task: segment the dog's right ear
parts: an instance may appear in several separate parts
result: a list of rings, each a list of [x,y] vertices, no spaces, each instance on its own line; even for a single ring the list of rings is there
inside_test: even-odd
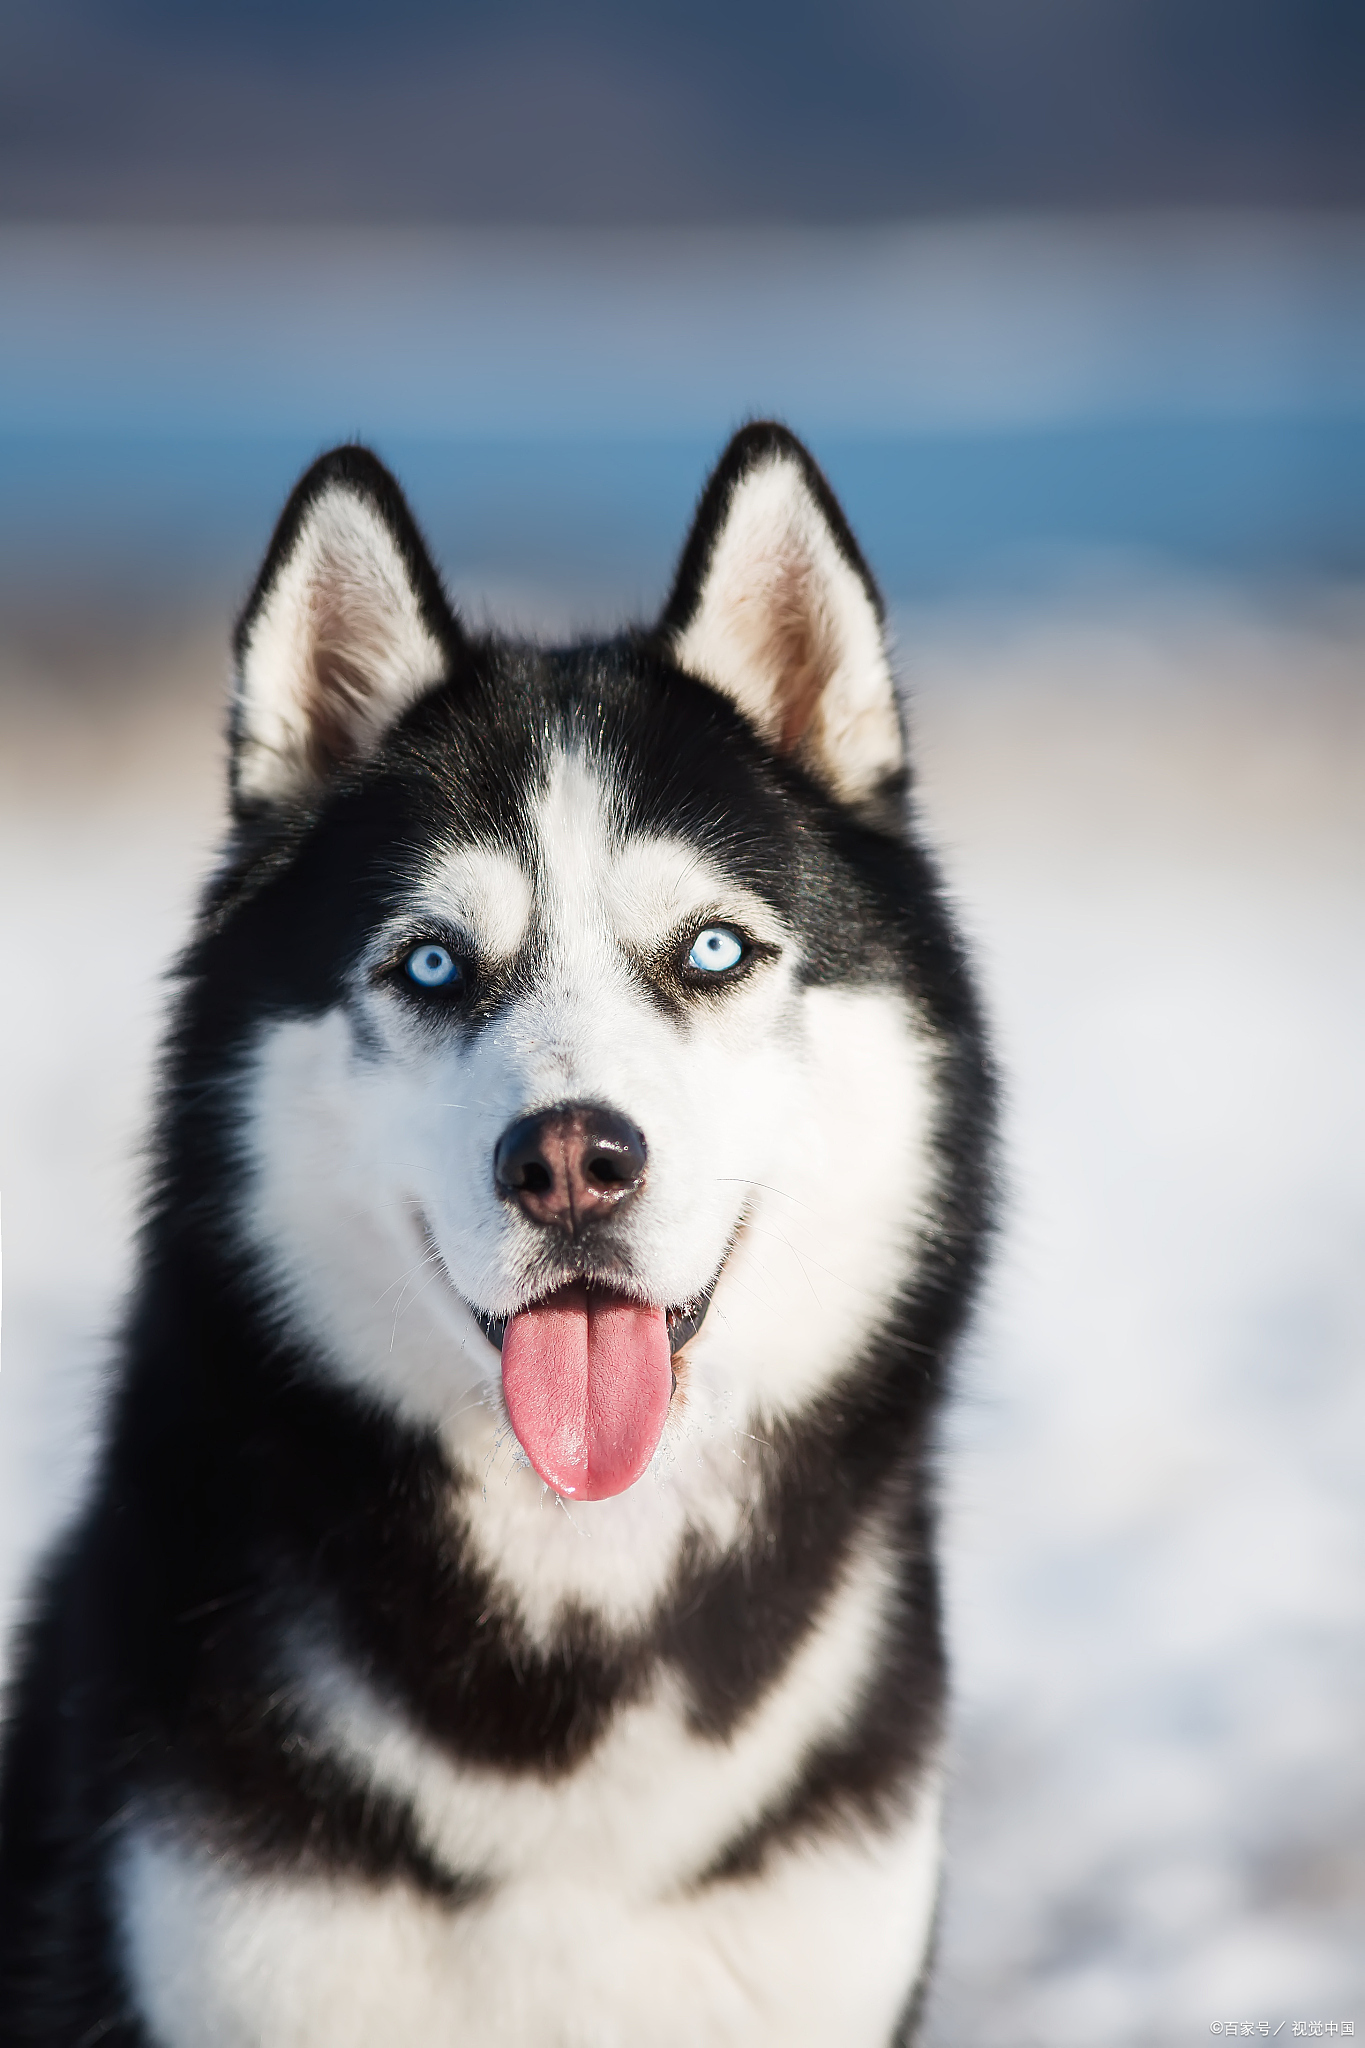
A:
[[[242,817],[313,792],[342,764],[364,758],[414,700],[453,671],[464,643],[419,532],[395,481],[368,449],[346,445],[324,456],[304,475],[288,502],[235,635],[236,691],[232,721],[232,791],[234,807]]]

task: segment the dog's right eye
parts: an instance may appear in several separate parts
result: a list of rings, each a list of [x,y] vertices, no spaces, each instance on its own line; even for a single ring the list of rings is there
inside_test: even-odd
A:
[[[423,990],[455,992],[464,982],[464,969],[446,947],[432,942],[426,942],[413,949],[405,961],[405,971],[409,980]]]
[[[727,926],[712,926],[704,929],[696,937],[687,958],[687,966],[699,973],[711,976],[726,975],[746,958],[745,944],[737,932]]]

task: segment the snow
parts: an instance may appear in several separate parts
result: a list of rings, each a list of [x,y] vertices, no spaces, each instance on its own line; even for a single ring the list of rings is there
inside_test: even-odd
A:
[[[1349,594],[1261,607],[1245,596],[1172,589],[1098,592],[1052,608],[901,615],[901,648],[914,696],[922,807],[973,941],[1006,1072],[1009,1196],[994,1277],[967,1353],[943,1454],[950,1620],[956,1675],[952,1847],[933,2048],[998,2039],[1016,2048],[1193,2042],[1225,2019],[1365,2018],[1365,1346],[1364,1008],[1365,604]],[[165,968],[216,834],[224,622],[179,632],[0,646],[0,910],[7,970],[3,1025],[4,1371],[0,1378],[0,1614],[12,1615],[30,1563],[79,1492],[127,1250]]]

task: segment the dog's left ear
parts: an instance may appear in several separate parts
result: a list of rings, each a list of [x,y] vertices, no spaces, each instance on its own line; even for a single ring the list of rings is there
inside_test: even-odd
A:
[[[883,608],[874,582],[826,480],[803,445],[781,425],[757,422],[735,435],[706,488],[661,624],[677,663],[726,693],[776,751],[793,756],[839,800],[862,809],[894,787],[905,763],[897,698],[883,633]]]
[[[411,703],[454,671],[465,643],[408,507],[390,472],[363,446],[343,446],[320,458],[298,483],[279,521],[271,546],[235,636],[237,691],[233,714],[232,794],[239,815],[247,816],[318,790],[336,770],[371,753]]]

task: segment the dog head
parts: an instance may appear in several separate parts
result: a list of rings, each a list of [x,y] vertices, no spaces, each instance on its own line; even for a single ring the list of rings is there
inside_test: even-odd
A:
[[[233,743],[234,840],[193,951],[181,1067],[185,1100],[207,1102],[233,1191],[228,1232],[267,1276],[273,1310],[327,1370],[477,1454],[507,1417],[531,1465],[564,1498],[621,1492],[686,1436],[771,1423],[829,1390],[893,1313],[934,1235],[945,1000],[960,965],[904,818],[903,730],[873,581],[820,472],[789,433],[760,424],[737,435],[709,483],[659,625],[610,642],[546,650],[467,633],[455,618],[397,486],[365,450],[339,449],[308,472],[289,503],[238,631]]]

